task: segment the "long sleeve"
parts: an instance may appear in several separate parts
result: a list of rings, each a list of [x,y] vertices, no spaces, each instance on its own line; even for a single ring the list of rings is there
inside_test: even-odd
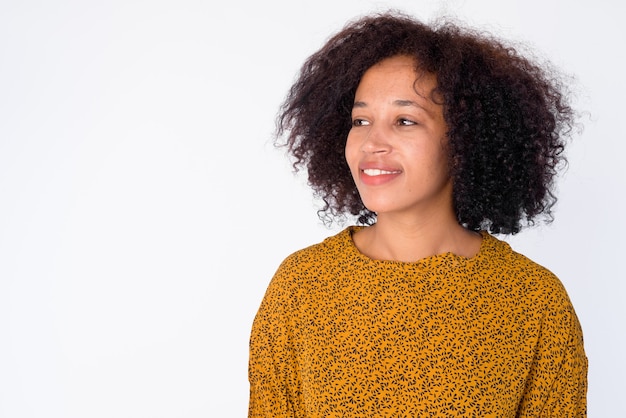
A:
[[[250,389],[249,408],[249,418],[258,417],[291,418],[296,416],[294,409],[294,400],[299,387],[292,344],[292,331],[290,325],[289,311],[294,302],[290,291],[279,271],[270,284],[255,318],[252,329],[250,341],[249,374]]]
[[[537,347],[537,353],[520,408],[519,417],[587,417],[586,404],[587,380],[588,361],[584,351],[581,326],[568,300],[563,315],[559,312],[547,316],[544,322],[540,341]],[[559,335],[563,335],[566,339],[560,340]]]

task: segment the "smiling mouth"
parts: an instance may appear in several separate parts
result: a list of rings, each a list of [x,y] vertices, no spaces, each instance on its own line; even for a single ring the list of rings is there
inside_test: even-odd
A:
[[[361,171],[368,176],[378,176],[383,175],[398,174],[401,172],[399,171],[390,171],[378,169],[365,169]]]

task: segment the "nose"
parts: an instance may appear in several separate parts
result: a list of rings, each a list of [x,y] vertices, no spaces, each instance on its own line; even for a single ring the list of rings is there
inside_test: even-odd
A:
[[[361,144],[361,151],[367,153],[383,153],[391,151],[391,145],[389,141],[389,133],[384,131],[381,126],[372,125],[367,131],[365,135]]]

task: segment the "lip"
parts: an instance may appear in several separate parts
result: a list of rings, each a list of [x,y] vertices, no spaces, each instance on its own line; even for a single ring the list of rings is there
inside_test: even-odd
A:
[[[359,166],[359,176],[360,180],[364,185],[373,186],[383,185],[393,180],[402,174],[402,170],[384,164],[376,163],[364,163]]]

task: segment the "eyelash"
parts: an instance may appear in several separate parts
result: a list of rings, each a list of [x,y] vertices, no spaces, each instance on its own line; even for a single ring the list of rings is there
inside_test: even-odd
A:
[[[404,118],[400,118],[397,122],[399,126],[408,126],[417,125],[417,122],[414,121],[409,119]]]
[[[396,121],[398,126],[410,126],[417,125],[418,123],[412,120],[405,118],[401,118]],[[362,119],[354,119],[352,122],[352,126],[356,127],[363,126],[367,126],[368,122],[366,120]]]

